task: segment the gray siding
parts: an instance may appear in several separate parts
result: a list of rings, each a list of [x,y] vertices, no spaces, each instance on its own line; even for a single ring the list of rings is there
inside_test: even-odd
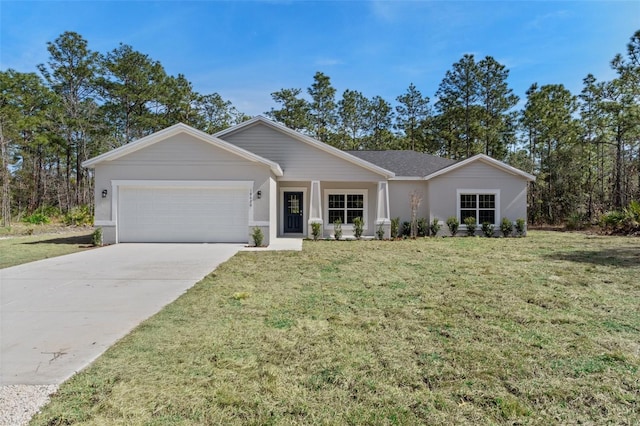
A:
[[[333,224],[328,223],[327,212],[327,206],[325,192],[327,190],[337,190],[334,192],[340,192],[340,190],[365,190],[367,199],[367,215],[364,226],[363,236],[371,236],[375,235],[376,208],[377,198],[377,183],[359,182],[321,182],[322,212],[325,224],[324,229],[324,237],[330,237],[333,232]],[[343,224],[342,229],[345,237],[353,235],[353,225]]]
[[[269,221],[270,179],[272,175],[268,166],[252,162],[236,155],[185,134],[180,134],[154,144],[113,161],[98,164],[95,169],[95,221],[107,221],[111,219],[112,180],[207,180],[254,181],[254,192],[262,190],[261,200],[254,199],[254,221]],[[102,198],[101,193],[104,188],[110,192],[107,198]]]
[[[418,209],[418,218],[428,218],[429,211],[428,206],[428,187],[426,182],[422,181],[389,181],[389,198],[390,218],[400,217],[401,223],[410,220],[411,216],[410,195],[412,191],[416,191],[423,197]]]
[[[500,190],[500,212],[495,221],[499,222],[504,216],[514,221],[518,218],[526,218],[527,208],[527,181],[522,177],[510,174],[480,161],[477,161],[466,166],[435,178],[428,181],[429,187],[428,202],[430,219],[437,217],[443,222],[450,216],[457,216],[457,189]]]
[[[267,159],[277,162],[284,171],[284,177],[277,180],[307,180],[342,181],[375,181],[384,180],[383,176],[323,151],[306,143],[295,139],[263,124],[259,123],[229,135],[223,136],[224,140]]]

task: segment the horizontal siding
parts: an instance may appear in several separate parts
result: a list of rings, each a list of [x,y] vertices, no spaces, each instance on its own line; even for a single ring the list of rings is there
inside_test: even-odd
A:
[[[254,193],[262,190],[262,199],[254,201],[254,220],[269,220],[269,181],[273,174],[267,165],[250,161],[208,143],[184,134],[180,134],[154,144],[113,161],[106,161],[97,165],[95,169],[95,220],[112,220],[111,203],[112,180],[191,180],[254,181]],[[109,192],[108,198],[102,198],[101,193],[106,188]]]
[[[134,152],[110,162],[110,164],[120,164],[124,165],[139,164],[154,164],[158,165],[175,164],[236,164],[240,163],[251,164],[255,164],[237,155],[186,134],[179,134]]]
[[[429,186],[428,201],[429,214],[431,218],[436,217],[444,221],[448,216],[457,216],[457,189],[500,190],[500,213],[496,220],[500,221],[503,216],[515,221],[519,217],[526,218],[527,198],[527,181],[523,177],[510,174],[493,166],[478,161],[428,181]]]
[[[436,179],[488,179],[490,180],[507,178],[512,179],[525,179],[521,177],[513,175],[495,167],[487,164],[481,161],[476,161],[472,163],[450,172],[444,174]]]
[[[427,218],[428,214],[428,186],[427,182],[421,181],[389,181],[389,198],[390,218],[400,217],[401,222],[410,221],[411,215],[410,195],[414,190],[421,197],[421,201],[418,207],[417,218]]]
[[[284,171],[284,180],[293,180],[358,181],[382,181],[384,177],[352,163],[337,157],[291,137],[260,123],[224,137],[224,140],[267,159],[277,162]]]

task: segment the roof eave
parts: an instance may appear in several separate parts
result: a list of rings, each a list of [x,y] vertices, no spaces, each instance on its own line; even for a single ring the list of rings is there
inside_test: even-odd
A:
[[[86,168],[93,168],[100,163],[108,161],[112,161],[137,151],[155,143],[173,136],[180,133],[186,133],[194,137],[237,155],[241,156],[247,160],[269,166],[273,173],[279,177],[284,174],[279,164],[243,149],[214,136],[201,131],[182,123],[177,124],[142,138],[127,145],[122,146],[83,162],[82,166]]]
[[[500,161],[483,154],[478,154],[474,156],[448,166],[441,169],[424,177],[425,180],[429,180],[465,166],[476,161],[482,161],[500,169],[510,174],[524,178],[529,181],[535,181],[536,177],[519,169],[518,169]]]
[[[394,181],[424,181],[426,177],[418,176],[396,176],[392,178],[389,178],[389,180]]]

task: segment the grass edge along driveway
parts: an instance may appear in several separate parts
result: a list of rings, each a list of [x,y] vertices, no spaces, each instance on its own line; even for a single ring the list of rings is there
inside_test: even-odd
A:
[[[97,424],[563,424],[588,423],[637,424],[640,420],[640,282],[640,241],[636,238],[591,236],[574,233],[532,232],[528,238],[516,239],[444,238],[401,241],[305,242],[303,252],[241,252],[166,308],[125,337],[88,368],[65,383],[32,424],[49,425],[82,422]]]
[[[92,230],[86,230],[74,231],[76,230],[57,233],[51,233],[28,236],[12,236],[0,238],[0,269],[18,265],[30,262],[64,255],[86,250],[93,247],[92,242]]]

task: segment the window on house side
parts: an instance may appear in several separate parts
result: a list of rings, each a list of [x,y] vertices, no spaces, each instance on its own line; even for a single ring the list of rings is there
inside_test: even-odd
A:
[[[487,222],[495,225],[496,211],[496,198],[495,194],[460,194],[460,220],[462,224],[467,217],[473,217],[476,219],[476,223],[480,224]]]

